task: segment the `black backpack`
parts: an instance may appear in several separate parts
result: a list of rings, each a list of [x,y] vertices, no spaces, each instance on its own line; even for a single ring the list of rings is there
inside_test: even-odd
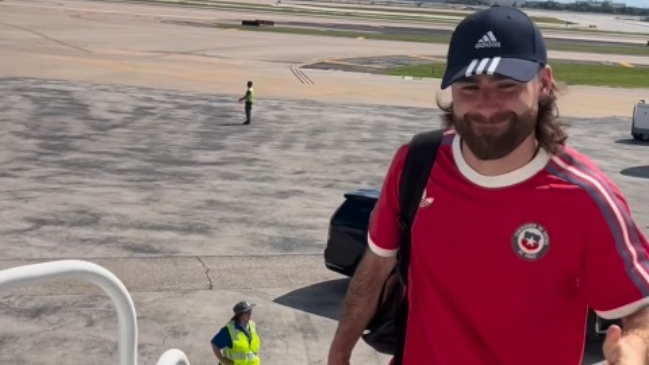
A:
[[[367,344],[378,352],[395,356],[393,365],[401,365],[402,361],[408,313],[408,304],[406,292],[409,262],[410,258],[411,226],[420,202],[440,145],[444,130],[436,130],[417,134],[411,139],[400,181],[400,211],[401,243],[395,267],[383,285],[376,311],[366,328],[365,333],[361,336]]]

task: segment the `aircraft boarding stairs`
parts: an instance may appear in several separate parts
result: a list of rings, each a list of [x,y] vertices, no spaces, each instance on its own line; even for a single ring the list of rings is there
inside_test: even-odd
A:
[[[77,260],[59,260],[16,267],[0,271],[0,291],[5,291],[14,288],[46,282],[69,279],[81,279],[92,283],[98,286],[106,292],[116,307],[118,320],[118,365],[137,365],[138,330],[136,310],[130,294],[124,285],[113,273],[99,265],[87,261]],[[162,354],[155,365],[190,365],[188,358],[180,349],[169,349]]]
[[[118,355],[119,365],[137,365],[137,355],[138,335],[137,318],[134,304],[128,291],[121,281],[110,271],[96,264],[81,260],[60,260],[21,266],[0,271],[0,292],[19,287],[53,281],[69,279],[82,279],[98,286],[111,298],[117,309],[119,342]],[[185,353],[178,349],[169,349],[162,354],[155,365],[191,365]],[[604,365],[606,361],[602,361],[591,365]]]

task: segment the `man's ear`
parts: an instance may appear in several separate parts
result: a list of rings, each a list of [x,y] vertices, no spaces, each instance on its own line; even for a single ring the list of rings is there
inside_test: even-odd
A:
[[[553,89],[554,81],[553,73],[550,65],[545,65],[540,69],[539,76],[539,85],[541,94],[546,95],[552,93]]]

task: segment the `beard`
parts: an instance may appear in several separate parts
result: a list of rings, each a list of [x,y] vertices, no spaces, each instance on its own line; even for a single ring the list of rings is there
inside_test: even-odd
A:
[[[468,113],[460,117],[453,115],[453,124],[456,131],[460,136],[465,144],[478,159],[483,160],[491,160],[503,158],[516,149],[536,128],[538,110],[533,108],[523,114],[518,115],[512,111],[500,112],[488,118],[476,113]],[[501,126],[500,123],[505,123],[505,126]]]

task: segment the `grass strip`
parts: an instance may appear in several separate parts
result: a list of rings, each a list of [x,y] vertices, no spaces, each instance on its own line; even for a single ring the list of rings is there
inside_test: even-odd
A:
[[[337,30],[295,27],[255,27],[235,25],[218,24],[214,24],[215,27],[222,28],[233,28],[248,31],[254,31],[271,32],[289,34],[310,35],[355,38],[362,37],[366,39],[400,41],[431,43],[448,44],[451,36],[441,35],[413,34],[398,34]],[[554,43],[549,39],[547,43],[548,48],[552,50],[576,52],[621,55],[649,56],[649,47],[631,44],[627,45],[614,45],[608,46],[598,45],[580,44],[577,40],[574,44]]]
[[[622,66],[614,65],[576,63],[561,61],[551,61],[551,65],[556,81],[570,85],[605,86],[631,88],[649,88],[649,77],[645,76],[649,73],[649,67],[639,67],[631,68]],[[409,76],[421,78],[441,78],[446,68],[446,63],[430,63],[415,65],[393,67],[384,69],[382,73],[387,75],[400,76]]]
[[[327,5],[318,4],[316,5],[308,5],[314,8],[327,9],[335,9],[339,11],[351,10],[358,11],[377,11],[395,14],[421,14],[448,17],[457,17],[458,21],[463,18],[475,12],[472,11],[434,10],[421,8],[405,9],[401,8],[397,9],[375,8],[369,7],[355,7],[351,6],[339,7],[327,4]],[[552,17],[540,16],[529,16],[532,20],[538,23],[553,24],[575,24],[575,23]]]
[[[531,20],[537,23],[554,24],[560,24],[564,25],[567,24],[572,25],[577,23],[572,22],[552,17],[534,16],[529,16]]]

